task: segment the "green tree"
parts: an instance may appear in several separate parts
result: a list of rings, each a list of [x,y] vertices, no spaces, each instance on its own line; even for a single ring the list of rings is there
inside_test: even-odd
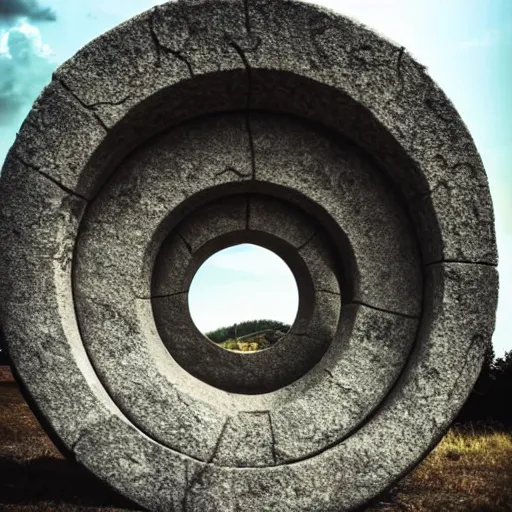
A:
[[[491,421],[492,415],[492,405],[488,399],[492,392],[494,377],[494,372],[495,352],[491,342],[489,342],[485,352],[482,368],[474,387],[456,419],[455,422],[460,423],[468,423],[477,424]]]
[[[264,319],[259,320],[252,320],[234,324],[226,327],[222,327],[210,332],[206,333],[206,336],[211,340],[217,343],[220,343],[229,339],[239,338],[250,334],[268,329],[277,330],[284,332],[286,332],[290,329],[290,325],[284,323],[279,321]]]

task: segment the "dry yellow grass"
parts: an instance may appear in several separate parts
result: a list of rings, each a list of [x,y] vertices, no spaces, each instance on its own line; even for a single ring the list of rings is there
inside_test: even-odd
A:
[[[229,339],[219,344],[226,349],[231,351],[246,352],[252,352],[267,348],[271,345],[270,344],[263,335],[252,337],[250,339],[246,339],[240,340]]]
[[[10,378],[0,382],[0,511],[4,512],[96,512],[120,512],[128,510],[138,510],[84,472],[72,462],[66,461],[53,445],[39,425],[21,396],[16,386]],[[453,429],[443,439],[434,450],[418,467],[377,503],[367,508],[365,512],[512,512],[512,433],[495,432],[479,433],[464,432]]]
[[[425,460],[392,491],[393,503],[388,506],[376,506],[368,510],[392,511],[397,510],[415,512],[453,511],[462,512],[512,512],[512,433],[487,431],[482,433],[452,429],[447,434]]]

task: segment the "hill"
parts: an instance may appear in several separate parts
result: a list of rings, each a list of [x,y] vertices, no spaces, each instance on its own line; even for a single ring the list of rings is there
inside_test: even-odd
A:
[[[230,326],[217,329],[205,334],[209,339],[229,350],[248,351],[260,350],[272,346],[290,329],[290,325],[274,320],[262,319],[264,320],[255,320],[236,323]]]

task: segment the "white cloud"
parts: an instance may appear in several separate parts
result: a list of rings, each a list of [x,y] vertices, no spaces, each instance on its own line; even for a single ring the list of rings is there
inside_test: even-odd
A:
[[[36,26],[30,24],[25,20],[22,19],[14,26],[7,30],[0,31],[0,54],[5,57],[13,58],[9,46],[9,37],[11,33],[17,32],[24,35],[34,54],[51,60],[55,55],[50,46],[43,43],[40,31]]]
[[[39,29],[25,21],[21,20],[14,26],[0,34],[0,125],[15,125],[19,124],[45,85],[50,81],[52,73],[56,66],[53,59],[54,55],[49,45],[43,43]]]

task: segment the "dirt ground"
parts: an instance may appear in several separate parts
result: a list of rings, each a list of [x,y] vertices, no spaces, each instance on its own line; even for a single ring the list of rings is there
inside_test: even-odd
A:
[[[29,409],[7,367],[0,367],[0,512],[33,512],[40,511],[79,512],[112,512],[141,510],[108,488],[74,463],[68,461],[58,452]],[[379,497],[365,512],[393,512],[397,511],[420,512],[512,512],[512,433],[494,431],[475,433],[452,429],[429,456],[409,475],[390,491]]]

